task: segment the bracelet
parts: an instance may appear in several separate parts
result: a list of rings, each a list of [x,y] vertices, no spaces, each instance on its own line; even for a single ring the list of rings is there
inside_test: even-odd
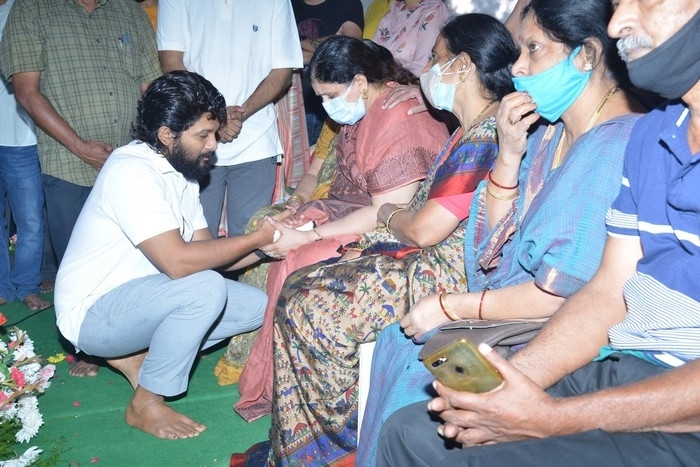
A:
[[[482,292],[480,299],[478,311],[478,318],[479,320],[483,320],[482,315],[482,310],[484,298],[486,293],[488,289],[484,289]]]
[[[490,185],[488,183],[486,186],[486,190],[489,195],[498,200],[505,201],[511,201],[519,196],[519,191],[517,191],[510,195],[505,196],[499,195],[495,193],[490,189]]]
[[[498,183],[492,178],[492,171],[491,169],[488,173],[488,182],[492,184],[498,188],[506,190],[510,190],[517,189],[519,186],[519,181],[516,181],[516,185],[514,186],[505,186]]]
[[[313,241],[318,241],[323,240],[323,238],[321,234],[317,232],[316,228],[311,229],[311,231],[315,234],[317,238]]]
[[[456,321],[460,320],[460,318],[453,314],[447,305],[445,296],[446,297],[447,293],[441,293],[439,296],[439,302],[442,312],[452,321]]]
[[[398,207],[400,208],[397,208],[389,214],[385,223],[385,224],[387,231],[393,235],[393,233],[390,228],[390,223],[394,216],[396,214],[401,211],[402,211],[406,209],[404,208]]]
[[[303,196],[296,194],[292,194],[287,200],[285,204],[290,205],[295,204],[293,203],[297,202],[301,205],[305,204],[306,202],[305,198]]]

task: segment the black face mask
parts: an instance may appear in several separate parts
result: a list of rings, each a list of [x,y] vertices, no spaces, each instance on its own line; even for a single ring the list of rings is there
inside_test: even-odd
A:
[[[627,67],[631,82],[636,86],[656,93],[667,99],[678,99],[687,93],[700,79],[700,38],[698,34],[700,30],[700,10],[690,21],[665,42],[641,58],[628,62]]]

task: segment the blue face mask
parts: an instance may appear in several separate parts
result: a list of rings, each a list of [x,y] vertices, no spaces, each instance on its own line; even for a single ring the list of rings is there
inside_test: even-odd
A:
[[[517,91],[526,91],[537,105],[536,111],[544,118],[551,122],[558,120],[563,114],[577,99],[589,81],[592,71],[580,71],[573,62],[575,57],[581,49],[579,45],[569,56],[561,62],[542,72],[534,75],[522,77],[513,77],[512,80]]]
[[[365,99],[359,98],[357,102],[351,103],[345,99],[348,94],[354,85],[354,81],[352,82],[344,94],[324,102],[322,104],[329,117],[339,124],[353,125],[366,115],[366,110],[364,100]]]
[[[454,58],[441,67],[437,63],[426,72],[421,74],[420,79],[421,88],[428,101],[434,108],[452,112],[456,91],[456,84],[442,83],[442,77],[451,74],[457,74],[462,72],[445,72],[458,57]]]

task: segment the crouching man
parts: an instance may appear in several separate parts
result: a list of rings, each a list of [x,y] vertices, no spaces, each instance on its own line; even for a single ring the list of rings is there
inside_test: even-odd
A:
[[[186,390],[190,371],[198,351],[236,334],[260,327],[267,298],[260,290],[224,278],[212,269],[233,267],[236,261],[260,246],[271,243],[274,229],[268,222],[257,232],[232,238],[213,239],[206,223],[199,200],[199,180],[209,172],[217,145],[217,131],[226,121],[225,99],[209,81],[192,72],[173,72],[156,79],[141,98],[133,131],[134,141],[115,150],[104,165],[77,221],[57,278],[55,301],[58,326],[63,335],[79,349],[89,354],[106,358],[109,364],[124,374],[134,388],[134,395],[126,410],[126,423],[161,438],[174,439],[198,436],[207,427],[166,406],[164,397],[179,395]]]

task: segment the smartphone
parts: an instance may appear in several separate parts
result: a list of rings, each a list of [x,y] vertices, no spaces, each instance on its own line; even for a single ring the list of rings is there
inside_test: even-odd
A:
[[[503,378],[496,368],[482,355],[471,341],[465,338],[459,338],[446,345],[423,359],[423,363],[436,379],[446,386],[457,390],[475,393],[488,392],[501,384]]]

